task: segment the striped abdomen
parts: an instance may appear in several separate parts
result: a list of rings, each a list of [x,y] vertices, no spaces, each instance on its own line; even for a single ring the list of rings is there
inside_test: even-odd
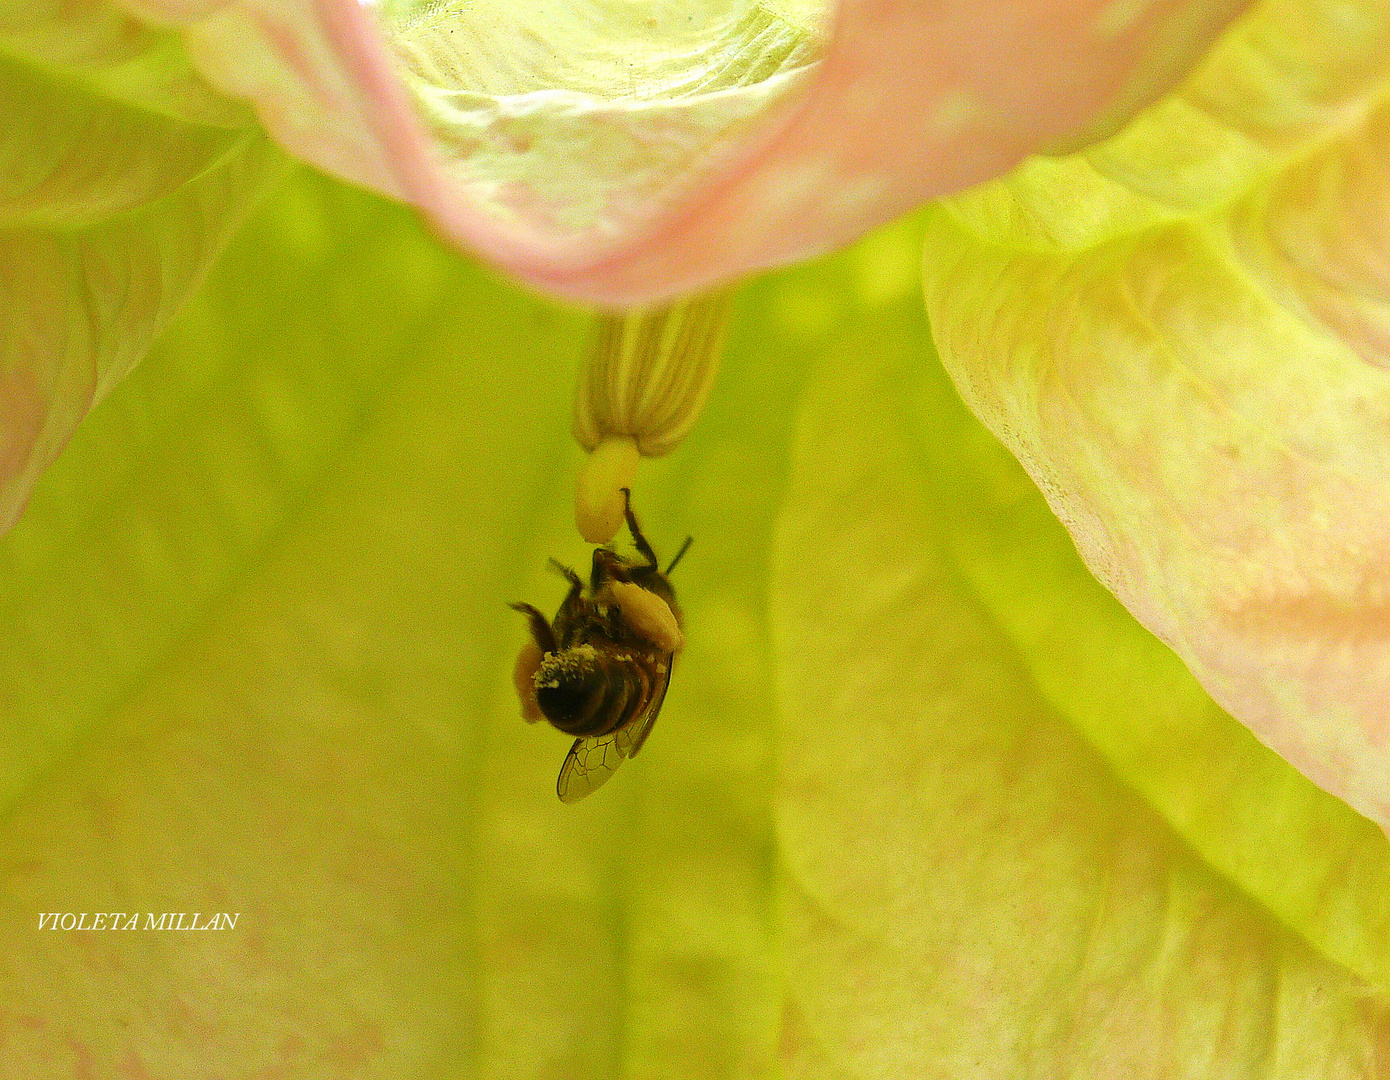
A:
[[[598,645],[587,643],[545,654],[535,676],[536,702],[547,720],[559,730],[580,737],[602,735],[622,727],[648,707],[659,686],[663,686],[670,656],[629,643],[617,644],[606,642]]]

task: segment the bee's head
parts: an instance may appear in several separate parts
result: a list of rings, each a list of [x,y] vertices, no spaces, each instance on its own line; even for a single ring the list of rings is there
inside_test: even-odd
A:
[[[607,688],[597,652],[592,645],[585,644],[545,655],[534,677],[537,705],[548,721],[561,731],[578,736],[591,734],[604,726],[603,705]]]

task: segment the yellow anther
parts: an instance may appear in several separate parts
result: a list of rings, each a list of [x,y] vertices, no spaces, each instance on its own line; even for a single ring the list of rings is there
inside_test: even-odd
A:
[[[609,436],[598,444],[580,473],[576,487],[575,506],[576,526],[587,543],[605,544],[612,540],[622,526],[626,505],[623,489],[633,487],[640,457],[635,439],[630,436]]]

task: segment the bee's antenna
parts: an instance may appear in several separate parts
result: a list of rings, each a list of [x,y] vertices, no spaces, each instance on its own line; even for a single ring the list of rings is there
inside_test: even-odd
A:
[[[690,547],[693,541],[693,536],[687,536],[683,544],[664,572],[664,575],[669,575],[675,567],[682,559]]]
[[[582,581],[577,574],[572,568],[565,566],[552,557],[548,561],[548,567],[559,574],[567,580],[572,587],[582,588]]]

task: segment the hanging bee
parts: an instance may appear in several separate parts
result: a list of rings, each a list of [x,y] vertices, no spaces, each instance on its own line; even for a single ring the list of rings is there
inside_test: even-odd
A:
[[[531,638],[517,659],[514,678],[523,716],[529,723],[544,719],[563,732],[577,737],[560,770],[556,793],[565,804],[578,801],[606,782],[626,758],[637,755],[660,711],[669,684],[674,657],[683,645],[680,614],[668,576],[691,546],[689,537],[663,573],[631,509],[629,489],[624,489],[626,523],[641,561],[624,557],[608,546],[595,549],[587,596],[580,575],[552,559],[551,564],[571,585],[552,622],[530,604],[514,603],[509,606],[527,616]]]

